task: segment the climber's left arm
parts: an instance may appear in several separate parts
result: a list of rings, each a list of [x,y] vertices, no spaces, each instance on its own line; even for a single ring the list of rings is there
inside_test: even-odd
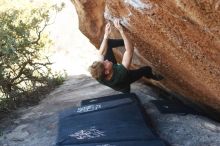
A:
[[[122,59],[122,64],[125,68],[129,69],[129,67],[131,63],[133,55],[134,49],[133,45],[132,45],[131,41],[128,36],[124,33],[122,26],[120,25],[119,20],[115,20],[114,23],[115,26],[119,31],[124,41],[125,48],[125,52]]]

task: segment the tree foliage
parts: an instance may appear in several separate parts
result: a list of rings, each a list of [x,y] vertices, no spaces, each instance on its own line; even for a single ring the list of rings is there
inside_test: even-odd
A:
[[[45,28],[51,23],[50,15],[58,12],[63,8],[55,5],[52,6],[42,5],[38,7],[31,6],[30,4],[24,7],[14,7],[11,2],[1,2],[6,5],[1,4],[0,11],[0,103],[0,109],[7,109],[12,107],[16,107],[18,102],[24,99],[30,98],[31,94],[35,93],[40,89],[53,85],[55,79],[60,84],[63,80],[62,76],[53,74],[51,70],[51,63],[46,55],[43,54],[46,48],[50,47],[51,43],[47,33],[45,33]]]

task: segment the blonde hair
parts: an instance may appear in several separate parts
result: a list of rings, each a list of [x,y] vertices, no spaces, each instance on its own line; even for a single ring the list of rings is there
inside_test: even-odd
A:
[[[102,77],[104,74],[104,66],[102,62],[100,61],[94,61],[92,65],[89,67],[89,71],[91,74],[93,78],[98,79],[102,78]]]

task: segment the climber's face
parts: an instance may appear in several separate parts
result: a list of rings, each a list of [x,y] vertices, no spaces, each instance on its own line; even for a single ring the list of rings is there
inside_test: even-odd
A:
[[[103,62],[105,73],[105,75],[107,75],[111,73],[113,64],[111,61],[107,60],[103,61]]]

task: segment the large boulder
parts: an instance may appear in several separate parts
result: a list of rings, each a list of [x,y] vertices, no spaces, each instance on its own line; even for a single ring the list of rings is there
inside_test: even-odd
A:
[[[133,67],[136,67],[148,65],[152,66],[158,73],[162,74],[166,78],[157,85],[159,85],[173,93],[180,95],[202,107],[205,107],[220,112],[220,1],[214,0],[177,0],[179,1],[171,0],[87,0],[72,0],[78,13],[80,30],[87,36],[94,45],[98,48],[102,39],[104,31],[104,27],[107,21],[111,22],[117,18],[121,20],[121,24],[124,26],[125,30],[135,45],[135,54],[133,62]],[[114,29],[111,37],[120,37],[119,33]],[[121,52],[117,52],[119,57]]]

